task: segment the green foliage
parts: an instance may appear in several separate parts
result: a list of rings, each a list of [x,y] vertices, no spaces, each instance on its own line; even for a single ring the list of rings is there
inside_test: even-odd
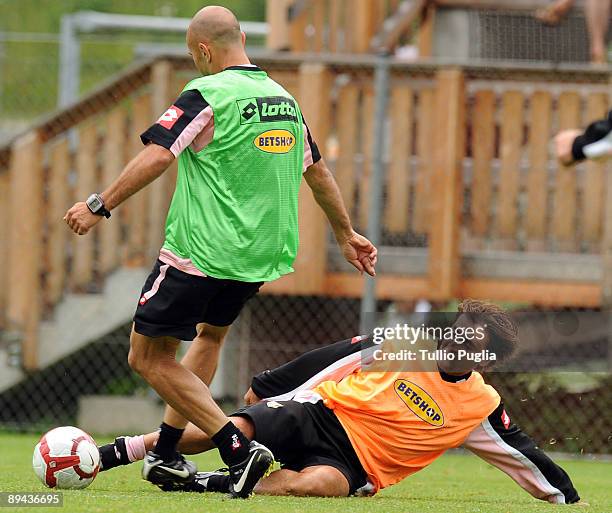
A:
[[[227,0],[215,2],[196,0],[183,0],[179,2],[167,0],[57,0],[0,0],[0,31],[13,33],[17,32],[24,33],[17,42],[9,33],[8,41],[0,42],[0,120],[18,119],[27,120],[54,109],[56,105],[59,61],[59,45],[57,39],[62,15],[74,12],[88,10],[110,13],[190,17],[204,5],[221,4],[233,10],[242,21],[262,21],[265,17],[265,0]],[[134,59],[134,45],[139,42],[160,42],[184,44],[184,34],[162,34],[132,33],[121,31],[116,33],[92,34],[82,34],[81,39],[81,92],[86,92],[101,81],[118,72]]]

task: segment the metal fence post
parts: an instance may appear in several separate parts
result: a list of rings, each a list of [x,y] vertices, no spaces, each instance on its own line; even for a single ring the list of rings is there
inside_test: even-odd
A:
[[[74,15],[63,15],[61,19],[60,42],[59,75],[58,94],[58,107],[64,107],[75,101],[79,97],[80,77],[80,43],[78,38]]]
[[[375,117],[373,125],[373,132],[372,171],[369,205],[371,210],[368,214],[368,222],[366,235],[373,244],[378,246],[381,238],[382,201],[384,178],[384,153],[387,103],[389,94],[390,57],[386,54],[381,54],[377,60],[374,79],[375,97]],[[367,320],[368,313],[376,312],[376,279],[366,275],[360,311],[360,333],[366,333],[369,328]]]

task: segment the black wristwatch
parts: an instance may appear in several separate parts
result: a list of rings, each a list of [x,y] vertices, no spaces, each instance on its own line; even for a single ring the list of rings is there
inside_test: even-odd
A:
[[[86,205],[93,214],[103,216],[107,218],[111,218],[111,214],[109,210],[107,210],[102,199],[100,195],[96,193],[90,195],[86,201]]]

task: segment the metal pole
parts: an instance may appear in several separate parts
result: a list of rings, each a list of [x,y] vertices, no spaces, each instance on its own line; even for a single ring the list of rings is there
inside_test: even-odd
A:
[[[65,107],[78,99],[80,84],[80,44],[76,30],[75,15],[64,15],[61,19],[60,42],[60,47],[58,95],[58,107]]]
[[[372,171],[370,193],[370,211],[368,215],[368,223],[366,235],[375,246],[379,246],[381,232],[382,202],[384,175],[384,156],[386,115],[389,92],[389,55],[381,54],[377,60],[375,72],[375,118],[373,128],[374,132],[371,136],[374,145],[372,155]],[[368,324],[368,319],[376,310],[376,279],[367,275],[365,281],[364,292],[361,303],[360,316],[360,333],[365,334],[373,327]]]

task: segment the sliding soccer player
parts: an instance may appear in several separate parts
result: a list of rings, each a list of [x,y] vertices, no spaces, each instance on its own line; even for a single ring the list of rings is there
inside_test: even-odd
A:
[[[467,300],[462,303],[453,329],[480,330],[485,335],[460,344],[451,339],[436,346],[447,354],[496,355],[487,361],[476,363],[476,357],[460,361],[447,358],[438,362],[435,371],[404,370],[367,370],[380,348],[371,337],[358,337],[309,352],[278,368],[255,377],[245,399],[249,405],[229,417],[245,434],[271,448],[283,467],[259,482],[254,493],[275,495],[326,496],[369,495],[396,483],[427,466],[449,449],[463,446],[506,473],[535,498],[558,504],[578,502],[579,497],[568,475],[539,449],[511,420],[498,393],[484,381],[477,369],[489,369],[512,354],[518,342],[517,326],[503,310],[488,303]],[[145,450],[155,444],[156,432],[134,437],[119,437],[114,443],[100,448],[103,471],[144,457]],[[194,481],[186,486],[177,481],[175,489],[199,491],[228,492],[230,480],[226,472],[198,472]],[[190,424],[179,444],[180,451],[196,453],[212,449],[214,445],[208,436]]]

